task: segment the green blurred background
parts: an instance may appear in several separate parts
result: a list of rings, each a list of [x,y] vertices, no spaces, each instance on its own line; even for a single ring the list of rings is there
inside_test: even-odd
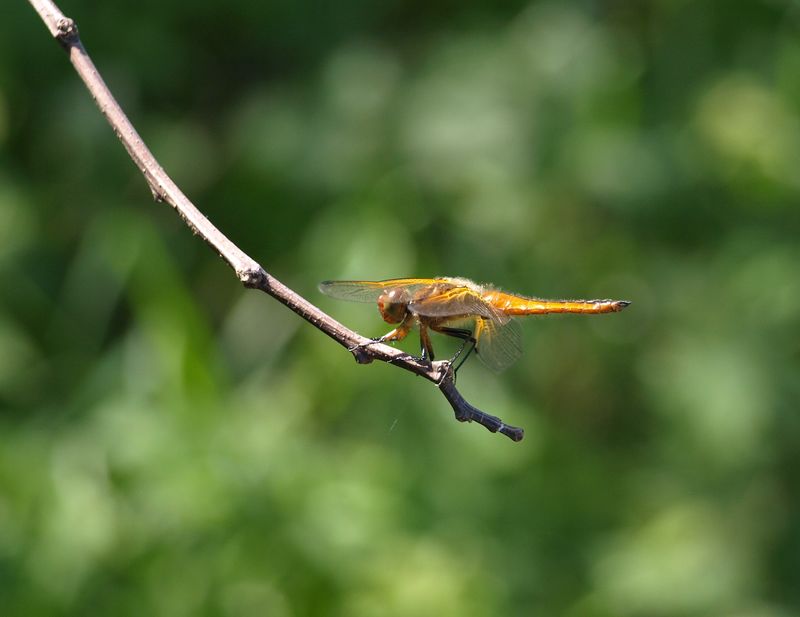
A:
[[[7,0],[0,29],[0,609],[3,615],[243,615],[356,617],[548,615],[781,617],[800,614],[800,12],[797,2],[590,1],[576,2],[398,1],[71,1],[60,8],[77,21],[87,48],[136,126],[169,172],[211,220],[271,273],[368,337],[386,331],[374,307],[321,298],[315,287],[321,279],[456,275],[543,297],[611,297],[634,301],[622,315],[533,318],[523,323],[526,354],[510,371],[495,376],[473,358],[460,373],[461,392],[477,406],[527,430],[521,444],[457,422],[433,385],[386,365],[357,366],[347,352],[262,293],[242,290],[231,271],[163,205],[154,205],[145,184],[36,14],[24,0]],[[435,340],[443,355],[453,344]]]

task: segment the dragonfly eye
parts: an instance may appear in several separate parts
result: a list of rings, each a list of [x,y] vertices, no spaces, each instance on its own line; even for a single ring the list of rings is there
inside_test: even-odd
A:
[[[405,318],[407,312],[408,302],[408,295],[403,289],[392,289],[381,294],[377,302],[379,311],[385,322],[393,324],[402,322]]]

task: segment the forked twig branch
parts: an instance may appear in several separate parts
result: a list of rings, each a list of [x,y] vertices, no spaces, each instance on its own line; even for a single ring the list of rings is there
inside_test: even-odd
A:
[[[368,363],[376,359],[398,366],[435,383],[453,408],[457,420],[464,422],[475,421],[492,432],[500,432],[515,441],[523,439],[523,430],[503,423],[499,418],[486,414],[469,404],[456,389],[453,370],[449,362],[428,363],[387,345],[374,343],[341,324],[273,277],[214,226],[191,202],[167,174],[147,147],[107,87],[83,46],[75,23],[64,15],[51,0],[29,0],[52,34],[68,54],[72,64],[134,162],[143,174],[156,201],[166,202],[174,208],[193,232],[202,238],[228,263],[244,286],[264,291],[352,352],[357,362]]]

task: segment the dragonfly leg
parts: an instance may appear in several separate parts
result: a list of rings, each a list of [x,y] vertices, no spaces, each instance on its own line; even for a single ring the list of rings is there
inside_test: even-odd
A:
[[[476,345],[476,342],[474,338],[470,337],[470,338],[464,340],[461,346],[451,360],[451,363],[456,361],[462,353],[466,346],[469,345],[469,348],[455,367],[454,370],[454,376],[460,368],[475,349]]]
[[[476,341],[471,330],[462,328],[442,327],[435,328],[436,331],[446,335],[461,339],[462,344],[450,360],[451,364],[455,363],[462,354],[469,344],[469,348],[454,369],[454,376],[476,347]]]
[[[383,343],[397,341],[404,339],[408,334],[414,323],[410,320],[406,320],[391,331],[380,337],[373,338],[367,343],[360,343],[349,348],[348,351],[353,352],[359,349],[365,348],[375,343]]]
[[[421,359],[426,362],[431,363],[434,359],[434,353],[428,330],[428,326],[422,323],[419,325],[421,349]]]
[[[396,328],[373,341],[383,343],[403,340],[408,334],[412,326],[412,322],[408,321],[405,321]]]

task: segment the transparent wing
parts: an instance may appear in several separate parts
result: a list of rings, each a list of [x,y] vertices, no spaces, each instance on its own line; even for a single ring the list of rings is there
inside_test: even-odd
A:
[[[472,316],[490,320],[499,324],[509,323],[510,318],[502,312],[484,300],[479,292],[469,287],[449,284],[438,284],[439,291],[433,294],[414,299],[409,305],[410,310],[419,315],[431,317],[443,317]]]
[[[476,340],[476,352],[483,362],[491,369],[497,372],[503,371],[516,361],[522,355],[522,345],[521,330],[517,321],[512,319],[503,324],[491,319],[480,319],[476,321],[474,336]]]
[[[399,287],[407,289],[411,293],[421,288],[436,283],[435,279],[408,278],[404,279],[392,279],[381,281],[358,281],[354,280],[332,281],[322,281],[317,288],[324,294],[337,299],[359,302],[375,302],[384,291]]]

